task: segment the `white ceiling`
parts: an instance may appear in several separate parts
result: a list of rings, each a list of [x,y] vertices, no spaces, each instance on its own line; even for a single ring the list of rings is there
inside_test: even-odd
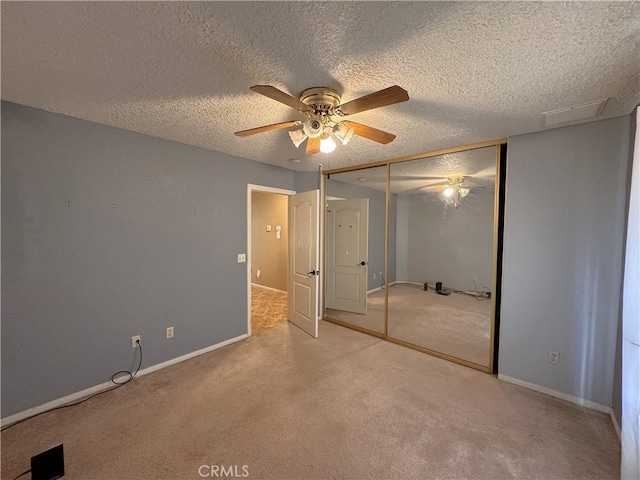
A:
[[[2,99],[134,131],[298,170],[316,170],[319,163],[328,169],[542,130],[543,112],[609,97],[601,118],[630,114],[640,98],[640,3],[636,2],[209,2],[2,2]],[[398,135],[396,141],[384,146],[359,137],[330,154],[307,157],[293,146],[284,130],[242,138],[234,137],[234,131],[300,118],[293,109],[248,90],[254,84],[271,84],[295,96],[311,86],[328,86],[341,93],[344,102],[398,83],[409,92],[410,101],[358,114],[348,118]],[[295,156],[303,160],[299,165],[288,161]]]

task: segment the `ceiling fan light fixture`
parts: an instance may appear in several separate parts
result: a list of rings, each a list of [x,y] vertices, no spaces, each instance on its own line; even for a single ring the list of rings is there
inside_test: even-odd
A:
[[[447,185],[443,192],[442,191],[443,196],[448,198],[452,196],[454,194],[455,190],[452,186],[448,185]]]
[[[334,151],[336,147],[336,144],[329,134],[326,133],[322,135],[320,142],[320,151],[323,153],[330,153]]]
[[[324,128],[322,123],[319,119],[315,118],[310,118],[303,123],[303,130],[305,135],[310,138],[316,138],[320,137],[323,133]]]
[[[348,124],[344,122],[340,122],[334,126],[333,131],[334,134],[342,144],[344,146],[346,146],[352,137],[354,133],[354,129],[348,126]]]
[[[469,188],[464,187],[460,187],[458,191],[461,198],[462,198],[466,197],[469,193],[470,192]]]
[[[297,148],[306,140],[307,136],[301,128],[300,130],[296,130],[288,132],[291,139],[293,143],[296,147]]]

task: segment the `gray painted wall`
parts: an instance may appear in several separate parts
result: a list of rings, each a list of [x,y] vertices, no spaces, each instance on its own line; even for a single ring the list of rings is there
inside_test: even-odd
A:
[[[629,116],[509,138],[507,166],[502,307],[499,370],[502,374],[602,404],[611,407],[619,306],[629,142]],[[556,366],[545,361],[548,349],[560,352],[560,363]]]
[[[318,172],[296,172],[295,175],[294,186],[295,186],[294,190],[299,193],[306,192],[306,191],[315,190],[320,188],[320,180]]]
[[[493,240],[493,220],[495,193],[494,189],[472,189],[472,193],[461,201],[457,210],[451,205],[445,205],[438,196],[422,195],[398,195],[397,212],[400,227],[396,235],[403,240],[397,243],[397,253],[399,269],[398,280],[421,283],[442,281],[445,287],[463,290],[475,290],[473,279],[476,278],[478,291],[492,291]]]
[[[235,157],[13,104],[2,102],[2,418],[109,380],[112,373],[132,366],[131,335],[142,334],[144,368],[247,333],[246,265],[236,263],[236,254],[246,252],[246,183],[251,183],[293,189],[295,172]],[[165,340],[165,327],[175,326],[175,339]]]

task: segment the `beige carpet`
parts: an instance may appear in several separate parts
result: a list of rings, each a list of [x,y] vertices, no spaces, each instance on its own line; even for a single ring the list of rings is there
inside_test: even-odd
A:
[[[258,336],[136,379],[129,385],[69,409],[49,413],[2,432],[2,478],[10,479],[28,468],[30,456],[64,442],[67,479],[199,479],[200,465],[247,466],[250,479],[495,479],[518,478],[553,479],[618,479],[620,446],[608,416],[526,389],[498,381],[495,377],[323,321],[317,341],[288,323],[264,331]]]
[[[479,301],[465,294],[438,295],[432,290],[425,292],[420,286],[409,284],[396,284],[389,288],[388,336],[485,366],[489,366],[491,316],[491,301],[486,300]],[[362,315],[330,309],[326,311],[326,316],[381,333],[384,333],[384,289],[368,295],[367,315]]]
[[[287,293],[269,289],[253,284],[251,290],[252,300],[251,307],[251,332],[253,336],[264,330],[281,324],[287,321],[288,317],[287,308]]]

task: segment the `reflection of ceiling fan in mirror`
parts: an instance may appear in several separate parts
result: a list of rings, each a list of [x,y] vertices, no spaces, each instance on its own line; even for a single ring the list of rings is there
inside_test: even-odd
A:
[[[335,149],[334,137],[343,145],[347,144],[354,134],[385,145],[395,139],[395,135],[349,120],[343,120],[343,117],[365,111],[406,101],[409,99],[407,91],[396,85],[342,104],[340,96],[335,90],[325,87],[316,87],[305,90],[299,99],[293,97],[272,86],[266,85],[251,86],[251,90],[261,94],[295,109],[306,116],[307,120],[294,120],[235,132],[236,136],[244,137],[268,131],[294,127],[303,127],[289,132],[289,136],[297,148],[307,139],[305,154],[310,155],[320,152],[329,153]]]
[[[436,184],[421,188],[421,190],[431,193],[432,192],[440,195],[452,202],[457,209],[461,199],[470,194],[470,188],[486,188],[483,186],[472,186],[465,182],[465,176],[461,175],[450,175],[445,183]]]

